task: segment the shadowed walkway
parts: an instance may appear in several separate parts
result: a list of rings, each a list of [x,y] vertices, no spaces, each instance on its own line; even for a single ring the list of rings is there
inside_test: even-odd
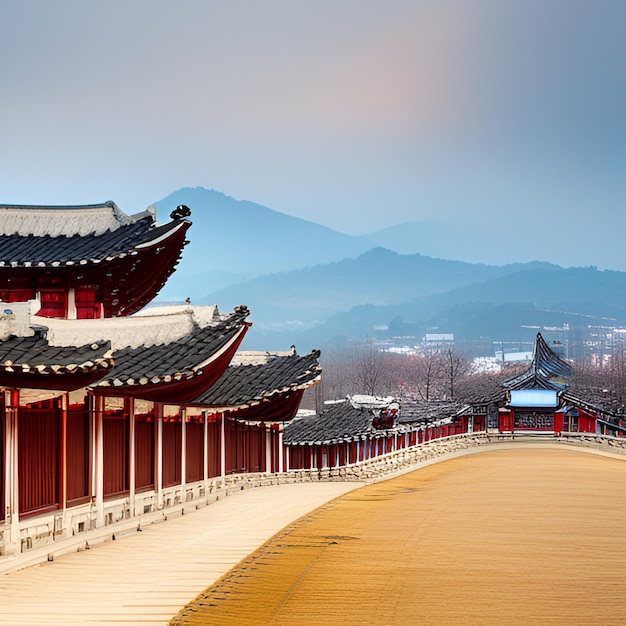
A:
[[[495,451],[458,458],[353,491],[295,522],[244,561],[175,617],[172,624],[425,624],[626,624],[626,596],[623,577],[626,570],[626,543],[622,537],[626,518],[626,461],[567,449],[544,448]]]

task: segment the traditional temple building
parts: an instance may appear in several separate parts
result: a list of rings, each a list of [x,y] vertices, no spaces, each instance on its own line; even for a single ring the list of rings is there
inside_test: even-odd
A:
[[[191,224],[187,207],[177,207],[166,224],[158,225],[153,209],[130,217],[111,203],[70,207],[0,206],[0,511],[0,570],[7,561],[23,564],[115,534],[207,503],[222,486],[253,478],[259,483],[287,470],[333,468],[358,463],[434,440],[472,432],[545,433],[585,432],[624,436],[624,408],[602,395],[568,385],[572,367],[556,355],[538,334],[532,362],[528,370],[490,389],[466,397],[466,402],[424,403],[413,400],[356,396],[294,420],[305,390],[320,381],[319,352],[245,353],[239,349],[251,325],[245,305],[223,314],[216,306],[147,307],[176,268]]]
[[[237,353],[228,369],[218,382],[188,404],[188,412],[193,407],[206,413],[211,424],[218,420],[224,429],[220,441],[228,442],[229,446],[214,457],[220,459],[222,475],[255,472],[284,472],[288,467],[288,458],[283,443],[284,425],[294,419],[305,390],[321,380],[321,367],[318,361],[320,354],[317,350],[300,357],[293,348],[289,353],[263,353],[241,352]]]
[[[190,210],[182,206],[172,213],[172,221],[162,226],[156,226],[156,214],[153,209],[131,216],[125,214],[111,201],[102,204],[66,207],[18,206],[0,206],[0,299],[5,302],[22,302],[34,300],[39,303],[38,316],[71,319],[113,317],[133,314],[152,301],[173,271],[179,260],[187,231],[191,224],[186,218]]]
[[[285,443],[289,469],[331,469],[362,462],[436,439],[461,433],[460,421],[453,419],[460,406],[455,402],[421,402],[410,399],[397,400],[392,397],[350,396],[345,400],[327,403],[322,412],[300,416],[285,426]]]
[[[461,421],[461,430],[472,432],[484,430],[507,433],[546,433],[583,432],[623,436],[626,432],[624,417],[624,406],[614,403],[608,390],[603,393],[570,385],[572,366],[557,355],[539,333],[536,337],[532,360],[528,368],[516,376],[469,397],[467,404],[458,414],[457,419]]]
[[[94,540],[126,520],[153,521],[191,501],[201,503],[233,474],[280,471],[283,467],[282,424],[295,416],[304,390],[320,380],[319,355],[236,353],[251,325],[245,305],[223,315],[216,306],[145,307],[155,296],[178,264],[190,225],[188,208],[178,207],[167,224],[158,226],[152,209],[130,217],[111,202],[75,207],[0,207],[0,412],[0,559],[49,550],[51,544],[82,536]]]
[[[552,350],[539,333],[536,338],[532,360],[528,368],[506,381],[491,377],[479,384],[472,380],[470,389],[459,393],[459,399],[426,402],[408,398],[374,398],[366,396],[354,396],[343,401],[327,404],[322,411],[315,414],[299,417],[285,427],[285,439],[290,469],[331,469],[362,462],[430,441],[470,433],[557,435],[565,433],[588,433],[618,436],[626,436],[626,409],[623,404],[614,402],[610,394],[569,386],[573,368]]]

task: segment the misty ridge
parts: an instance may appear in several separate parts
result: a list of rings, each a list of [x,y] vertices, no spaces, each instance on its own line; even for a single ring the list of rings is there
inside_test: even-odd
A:
[[[184,204],[192,209],[189,242],[177,269],[158,297],[158,302],[183,302],[188,296],[194,304],[216,304],[224,311],[244,303],[251,309],[255,330],[246,337],[246,349],[284,349],[294,342],[300,351],[333,346],[370,337],[397,344],[417,342],[427,333],[453,333],[456,341],[465,343],[477,356],[492,350],[493,341],[530,342],[538,328],[548,329],[620,326],[626,322],[626,273],[589,267],[563,267],[542,260],[501,265],[447,259],[475,256],[477,242],[486,236],[478,223],[474,232],[451,233],[449,226],[428,221],[402,224],[362,236],[353,236],[246,201],[236,200],[216,191],[198,187],[181,189],[155,203],[159,216],[167,214],[173,205]],[[499,253],[495,246],[491,251],[495,259]]]

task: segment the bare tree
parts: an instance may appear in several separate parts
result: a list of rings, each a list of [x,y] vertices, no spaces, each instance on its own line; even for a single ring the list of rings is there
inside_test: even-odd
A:
[[[442,371],[442,363],[440,355],[436,352],[432,352],[427,354],[415,354],[407,358],[406,364],[406,368],[408,387],[411,392],[426,401],[433,399],[439,395]]]
[[[386,365],[386,353],[376,348],[373,344],[371,338],[367,338],[366,343],[356,347],[353,356],[353,362],[355,381],[361,390],[360,392],[369,395],[383,395],[388,389],[388,381]]]
[[[341,398],[345,398],[347,394],[353,393],[354,379],[351,356],[344,348],[344,350],[326,351],[322,353],[323,386],[324,400],[333,400]]]
[[[386,352],[378,348],[373,340],[369,338],[365,342],[336,352],[326,352],[323,359],[324,393],[326,399],[337,399],[350,394],[391,395],[398,397],[405,395],[416,396],[426,401],[454,397],[457,382],[469,373],[470,363],[467,359],[452,350],[437,351],[426,354],[403,355]]]
[[[609,364],[611,387],[616,397],[623,402],[626,391],[626,360],[625,347],[621,336],[614,346],[609,360]]]
[[[455,384],[469,373],[471,366],[471,362],[463,355],[455,352],[449,347],[442,356],[442,372],[447,384],[448,397],[452,400],[455,396]]]
[[[327,400],[337,399],[356,394],[379,395],[395,394],[397,386],[396,381],[398,368],[392,355],[377,348],[372,339],[368,338],[364,343],[352,345],[333,352],[327,350],[323,355],[322,363],[324,384],[324,395]]]

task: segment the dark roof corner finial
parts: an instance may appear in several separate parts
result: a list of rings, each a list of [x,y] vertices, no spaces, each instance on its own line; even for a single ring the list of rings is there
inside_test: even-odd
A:
[[[174,220],[180,220],[190,216],[192,211],[185,205],[178,205],[175,210],[170,213],[170,218]]]

